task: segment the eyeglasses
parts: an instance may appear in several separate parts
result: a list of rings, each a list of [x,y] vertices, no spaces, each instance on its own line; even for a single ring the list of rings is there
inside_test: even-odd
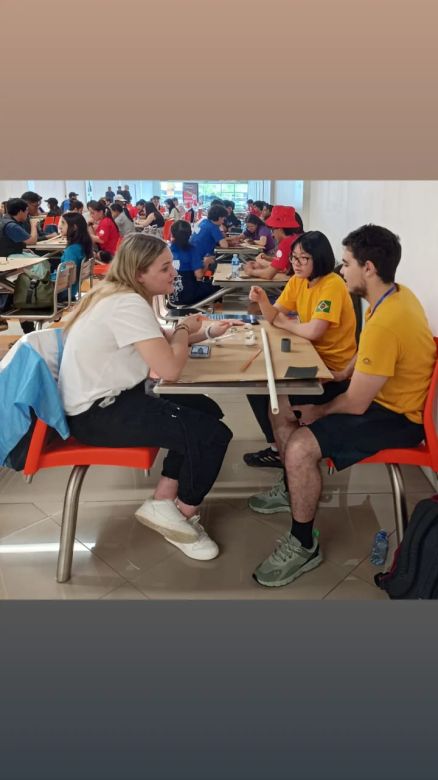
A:
[[[294,254],[292,254],[292,263],[294,263],[294,261],[297,265],[304,266],[302,267],[307,266],[311,258],[310,256],[304,257],[300,257]]]

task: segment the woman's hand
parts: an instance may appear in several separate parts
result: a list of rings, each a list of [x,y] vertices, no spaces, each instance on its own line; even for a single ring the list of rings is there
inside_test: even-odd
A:
[[[209,333],[211,338],[217,338],[223,335],[228,331],[230,327],[243,325],[243,322],[236,320],[221,320],[209,326]]]
[[[199,331],[203,323],[203,316],[200,314],[194,314],[185,317],[180,323],[184,324],[188,329],[189,336],[193,335]]]
[[[265,291],[259,286],[251,286],[249,293],[249,301],[260,304],[261,303],[268,303],[269,301],[268,297]]]

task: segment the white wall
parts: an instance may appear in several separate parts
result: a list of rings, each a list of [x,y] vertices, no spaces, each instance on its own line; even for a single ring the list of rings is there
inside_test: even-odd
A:
[[[317,229],[327,234],[332,243],[337,259],[342,257],[342,240],[351,230],[369,222],[382,225],[400,236],[402,247],[402,256],[396,280],[409,286],[421,301],[426,311],[434,334],[438,334],[438,181],[312,181],[305,184],[306,229]]]
[[[303,181],[299,180],[277,180],[273,182],[273,198],[271,202],[273,204],[294,206],[301,214],[303,205]]]

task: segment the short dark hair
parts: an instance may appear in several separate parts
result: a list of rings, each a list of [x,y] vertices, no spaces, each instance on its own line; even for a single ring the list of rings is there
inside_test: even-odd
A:
[[[249,199],[245,202],[247,202],[247,204],[252,204],[255,202],[251,199]]]
[[[123,211],[124,213],[124,206],[119,202],[113,202],[110,207],[111,212],[112,211],[117,211],[120,215]]]
[[[319,231],[308,231],[299,236],[292,245],[291,250],[299,244],[305,252],[312,256],[313,264],[313,271],[310,277],[310,280],[327,275],[334,270],[336,262],[332,247],[326,235]]]
[[[9,216],[13,217],[17,215],[20,211],[26,211],[28,207],[28,203],[22,198],[10,198],[6,203],[6,211]]]
[[[217,205],[211,206],[207,214],[208,220],[215,222],[221,217],[227,217],[228,213],[225,206],[219,204]]]
[[[394,281],[396,270],[401,258],[401,246],[399,237],[384,227],[371,224],[367,224],[351,232],[343,239],[342,243],[352,254],[355,260],[363,267],[368,260],[373,263],[379,276],[386,284]]]
[[[31,191],[27,191],[20,197],[28,203],[39,203],[42,199],[42,197],[36,193]]]
[[[217,205],[221,205],[222,206],[224,205],[224,201],[222,199],[218,198],[213,198],[210,203],[210,207]]]
[[[261,211],[265,205],[267,205],[264,201],[258,200],[253,202],[254,207],[255,207]]]
[[[143,199],[141,199],[136,202],[136,206],[144,206],[146,203],[147,202]],[[155,197],[154,195],[153,197]]]
[[[223,205],[227,208],[231,207],[234,212],[235,204],[233,201],[229,200],[224,200],[223,203]]]
[[[70,203],[71,210],[77,210],[82,208],[83,210],[84,205],[80,200],[76,199],[72,202],[74,203]]]
[[[157,195],[153,195],[151,198],[151,200],[156,199],[160,200],[161,198],[161,196]]]

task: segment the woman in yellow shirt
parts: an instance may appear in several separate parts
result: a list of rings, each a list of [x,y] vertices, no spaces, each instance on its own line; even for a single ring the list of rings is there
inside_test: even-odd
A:
[[[296,335],[309,339],[329,369],[334,373],[335,380],[324,384],[324,393],[320,396],[293,397],[294,404],[325,403],[346,390],[348,381],[336,381],[336,374],[344,370],[356,352],[355,332],[356,322],[352,301],[344,280],[334,272],[335,258],[330,242],[321,231],[310,231],[303,234],[292,246],[292,263],[294,274],[273,306],[270,302],[266,292],[258,286],[252,286],[250,293],[250,300],[258,303],[264,318],[275,326]],[[243,456],[246,465],[282,467],[281,462],[275,447],[273,434],[268,413],[269,404],[267,396],[247,396],[250,404],[266,438],[269,446],[264,450],[254,453],[247,453]],[[288,316],[292,312],[297,312],[299,321]]]

